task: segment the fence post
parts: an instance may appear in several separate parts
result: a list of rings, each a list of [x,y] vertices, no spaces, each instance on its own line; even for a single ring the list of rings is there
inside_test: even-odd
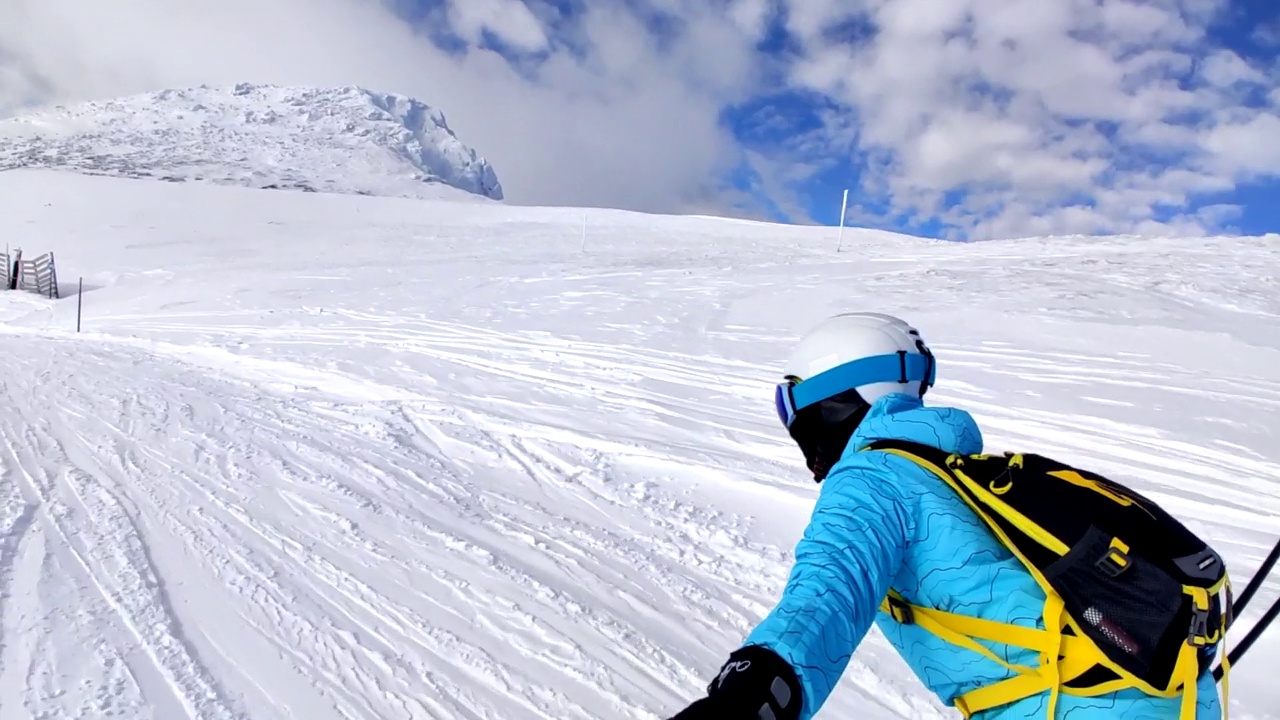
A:
[[[83,292],[83,276],[79,278],[77,298],[77,316],[76,331],[78,334],[81,330],[82,304]]]

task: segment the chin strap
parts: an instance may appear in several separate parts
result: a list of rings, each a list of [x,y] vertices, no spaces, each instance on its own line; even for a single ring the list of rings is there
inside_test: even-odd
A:
[[[813,460],[809,468],[813,474],[813,479],[816,484],[820,484],[827,476],[829,472],[829,468],[826,467],[820,455]]]

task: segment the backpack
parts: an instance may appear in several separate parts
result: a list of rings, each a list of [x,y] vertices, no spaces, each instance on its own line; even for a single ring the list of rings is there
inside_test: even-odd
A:
[[[917,606],[892,589],[879,608],[897,622],[916,624],[945,640],[977,652],[1013,671],[1013,677],[959,696],[953,702],[965,717],[1049,690],[1048,717],[1052,720],[1059,693],[1092,697],[1134,687],[1159,697],[1182,697],[1180,720],[1194,720],[1197,680],[1207,670],[1231,620],[1230,582],[1223,559],[1207,544],[1152,501],[1117,482],[1037,454],[955,455],[924,445],[902,441],[878,441],[862,449],[899,455],[930,471],[960,496],[997,538],[1019,559],[1046,594],[1043,629],[1003,623]],[[1039,650],[1040,667],[1010,664],[978,640]]]

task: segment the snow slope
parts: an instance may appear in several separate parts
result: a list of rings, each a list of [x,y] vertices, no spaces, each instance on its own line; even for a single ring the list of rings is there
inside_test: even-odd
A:
[[[197,87],[60,107],[0,122],[0,170],[21,167],[71,169],[99,174],[331,192],[435,199],[455,188],[486,198],[503,199],[502,188],[491,165],[454,135],[440,112],[412,98],[351,87],[329,88],[285,87],[243,84],[232,87]]]
[[[251,191],[24,171],[0,174],[0,234],[31,252],[56,250],[64,286],[84,275],[85,333],[74,334],[75,300],[0,294],[0,720],[36,717],[283,718],[665,718],[693,696],[779,594],[816,490],[771,413],[771,385],[789,344],[811,323],[839,309],[871,307],[910,315],[941,355],[940,384],[932,398],[971,409],[985,426],[989,449],[1035,448],[1114,475],[1153,495],[1222,549],[1241,585],[1280,533],[1280,239],[1042,240],[956,245],[854,230],[838,256],[830,230],[590,210],[584,253],[581,210]],[[929,696],[874,631],[820,718],[954,718]],[[1232,675],[1233,718],[1279,718],[1280,627]],[[1280,575],[1269,580],[1244,625],[1280,594]]]

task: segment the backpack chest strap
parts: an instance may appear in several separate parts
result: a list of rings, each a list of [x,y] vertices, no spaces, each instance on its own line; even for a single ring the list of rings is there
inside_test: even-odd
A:
[[[1014,673],[1011,678],[967,692],[953,700],[955,707],[967,718],[976,713],[1050,691],[1049,718],[1053,713],[1062,684],[1078,677],[1094,665],[1101,654],[1093,644],[1082,638],[1062,633],[1063,610],[1061,597],[1053,596],[1046,601],[1044,617],[1055,620],[1046,624],[1049,629],[1032,628],[947,612],[907,603],[892,589],[880,608],[899,622],[917,625],[949,643],[978,653]],[[1040,663],[1035,667],[1007,662],[979,640],[1028,649],[1038,652]]]

